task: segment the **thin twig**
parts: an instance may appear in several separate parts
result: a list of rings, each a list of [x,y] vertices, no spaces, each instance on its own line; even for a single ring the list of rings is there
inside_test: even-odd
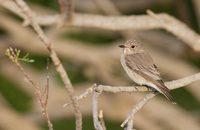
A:
[[[35,19],[34,13],[31,10],[26,3],[22,0],[13,0],[21,10],[29,21],[32,26],[34,30],[37,34],[39,38],[44,44],[49,52],[51,58],[55,66],[57,71],[60,75],[64,83],[65,87],[67,91],[71,101],[72,101],[75,115],[76,119],[76,128],[77,130],[81,130],[82,128],[82,116],[79,107],[78,103],[74,97],[74,91],[70,80],[65,70],[56,53],[54,49],[53,45],[46,35],[45,34]]]
[[[98,117],[99,116],[98,111],[98,97],[100,93],[94,90],[92,93],[92,104],[93,118],[94,128],[97,130],[104,130],[104,128],[101,123],[101,122]],[[95,83],[94,87],[97,87]]]
[[[45,95],[45,100],[44,103],[46,107],[48,103],[49,91],[49,76],[47,76],[47,80],[45,89],[43,95]]]
[[[45,96],[46,94],[46,98],[44,102],[44,103],[46,107],[48,103],[49,91],[49,78],[50,80],[49,75],[47,75],[46,80],[46,87],[45,88],[42,96]],[[49,64],[49,60],[47,60],[47,65],[46,68],[48,72],[49,66],[48,68]]]
[[[128,123],[127,129],[128,130],[132,130],[133,129],[133,125],[132,122],[134,122],[129,120],[133,120],[134,119],[134,115],[140,110],[141,110],[148,101],[150,101],[150,99],[151,99],[156,95],[153,93],[148,93],[150,94],[146,94],[144,98],[137,104],[135,106],[130,113],[126,119],[121,125],[121,127],[125,127],[124,126]],[[131,122],[129,123],[128,124],[129,121]]]
[[[64,17],[64,21],[62,22],[71,22],[73,19],[74,6],[73,3],[74,5],[73,0],[57,0],[59,4],[61,12]]]
[[[47,109],[47,104],[49,91],[46,91],[46,95],[47,95],[45,99],[43,99],[42,93],[39,86],[31,77],[24,69],[23,67],[19,62],[19,53],[21,52],[16,49],[15,50],[11,48],[10,48],[8,49],[7,49],[5,54],[6,54],[11,61],[21,70],[24,75],[24,76],[33,87],[35,92],[35,94],[38,99],[39,103],[42,108],[42,114],[45,119],[47,122],[49,130],[53,130],[53,126],[50,120],[50,119]],[[49,84],[46,84],[46,90],[48,90]]]
[[[80,95],[74,98],[77,100],[80,100],[85,98],[92,93],[94,89],[94,84],[93,86],[87,89],[86,90],[85,92]],[[66,107],[72,104],[72,102],[68,103],[66,103],[62,106],[65,107]]]

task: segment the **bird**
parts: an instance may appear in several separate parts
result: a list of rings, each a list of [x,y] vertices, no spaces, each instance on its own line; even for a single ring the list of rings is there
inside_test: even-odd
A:
[[[157,66],[155,65],[153,60],[151,56],[145,49],[142,45],[142,44],[135,40],[131,39],[118,47],[123,48],[123,51],[122,51],[120,60],[123,67],[128,76],[137,84],[143,86],[145,86],[152,89],[156,92],[157,91],[162,94],[170,101],[174,104],[176,104],[176,103],[173,97],[171,96],[170,91],[164,83],[162,79],[161,80],[161,76]]]

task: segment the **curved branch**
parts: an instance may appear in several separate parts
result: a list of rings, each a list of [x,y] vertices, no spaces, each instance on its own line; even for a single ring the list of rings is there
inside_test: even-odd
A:
[[[98,87],[94,89],[97,91],[102,92],[104,92],[102,91],[115,93],[122,92],[144,92],[151,91],[153,90],[146,88],[148,87],[142,86],[114,86],[102,85],[98,85]],[[165,82],[165,85],[171,90],[186,86],[187,85],[191,84],[191,83],[196,81],[199,80],[200,80],[200,73],[196,73],[196,74],[185,77],[177,80],[173,80],[171,81]]]
[[[98,85],[94,84],[92,87],[88,88],[85,92],[75,98],[78,100],[82,100],[81,99],[85,98],[93,92],[94,90],[100,93],[105,92],[115,93],[126,92],[152,92],[152,90],[147,88],[148,87],[142,86],[116,86],[102,85]],[[200,72],[195,74],[194,74],[183,78],[166,82],[165,83],[166,86],[171,90],[183,87],[192,83],[196,81],[200,80]],[[63,107],[67,107],[67,106],[71,105],[71,103],[67,103],[63,105]],[[97,87],[94,87],[95,86]]]
[[[200,51],[200,36],[186,25],[184,23],[169,15],[164,13],[159,14],[155,14],[151,11],[146,12],[150,15],[145,15],[117,16],[103,16],[99,15],[83,14],[79,14],[75,13],[73,16],[73,20],[70,25],[70,26],[83,27],[89,27],[110,30],[140,30],[159,29],[164,29],[169,32],[173,34],[184,42],[193,49],[197,51]],[[58,14],[54,15],[41,16],[37,15],[36,16],[35,18],[39,25],[49,25],[62,23],[61,21],[63,20],[62,16]],[[0,0],[0,5],[11,11],[24,19],[25,19],[26,23],[27,24],[28,24],[22,12],[20,11],[12,1],[8,1]]]

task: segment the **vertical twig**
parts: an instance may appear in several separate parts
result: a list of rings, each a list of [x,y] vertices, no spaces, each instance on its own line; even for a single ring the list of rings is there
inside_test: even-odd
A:
[[[42,93],[39,86],[31,77],[24,69],[20,63],[19,64],[19,59],[20,51],[16,49],[15,49],[10,48],[6,50],[6,54],[12,62],[16,64],[19,69],[21,70],[24,75],[24,76],[33,87],[35,92],[36,97],[38,98],[38,101],[42,109],[41,112],[42,110],[42,115],[45,119],[47,122],[49,130],[53,130],[53,126],[50,120],[50,118],[47,110],[47,106],[49,91],[48,92],[49,88],[49,79],[47,76],[47,83],[45,87],[45,92],[42,94]],[[43,98],[44,95],[43,94],[46,94],[46,96],[47,97]],[[26,57],[27,56],[23,57],[26,58]],[[29,61],[31,61],[30,59]]]
[[[93,116],[93,120],[94,126],[96,130],[105,130],[101,123],[101,121],[100,123],[98,116],[99,118],[98,107],[98,97],[100,93],[96,91],[95,92],[95,88],[92,94],[92,106]],[[93,87],[98,87],[95,83],[95,86]]]
[[[43,95],[42,96],[46,97],[42,100],[43,112],[42,113],[45,118],[46,118],[48,125],[49,130],[53,130],[53,126],[51,122],[50,123],[49,114],[47,112],[48,99],[49,95],[49,76],[47,76],[47,80]]]
[[[62,16],[64,16],[64,21],[69,22],[71,22],[73,19],[74,5],[74,1],[72,0],[57,0],[59,4],[61,13],[62,13]]]
[[[43,95],[41,96],[45,96],[45,100],[44,103],[46,107],[48,103],[49,91],[49,78],[50,80],[49,75],[47,75],[46,80],[46,84],[45,88],[43,92]],[[49,60],[47,60],[47,64],[46,68],[47,72],[48,70],[49,66],[48,68],[49,62]]]
[[[13,0],[21,10],[30,22],[34,30],[37,34],[39,38],[45,45],[55,66],[57,71],[61,77],[61,78],[64,83],[64,85],[68,93],[69,97],[72,102],[73,108],[74,108],[74,112],[76,119],[76,130],[81,130],[82,128],[82,115],[80,111],[79,106],[77,101],[74,97],[74,90],[72,86],[71,82],[64,68],[57,55],[57,54],[54,49],[53,45],[46,35],[45,34],[42,29],[37,22],[37,21],[35,18],[33,13],[26,3],[22,0]]]
[[[146,94],[144,98],[138,103],[137,103],[130,113],[126,119],[121,125],[121,127],[124,127],[127,123],[127,130],[132,130],[133,128],[133,121],[130,120],[134,120],[134,117],[137,112],[142,109],[145,104],[157,94],[155,93],[149,93],[147,94]]]

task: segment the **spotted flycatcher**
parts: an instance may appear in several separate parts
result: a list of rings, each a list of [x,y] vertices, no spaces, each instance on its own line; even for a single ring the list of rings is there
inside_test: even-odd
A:
[[[130,40],[125,43],[126,44],[120,45],[118,46],[124,49],[121,55],[121,63],[124,69],[128,75],[133,81],[139,85],[142,85],[152,88],[161,93],[169,100],[173,103],[175,103],[174,99],[173,98],[170,94],[169,92],[170,90],[165,86],[163,81],[162,80],[159,72],[156,65],[155,65],[151,56],[145,50],[141,44],[134,40]]]

